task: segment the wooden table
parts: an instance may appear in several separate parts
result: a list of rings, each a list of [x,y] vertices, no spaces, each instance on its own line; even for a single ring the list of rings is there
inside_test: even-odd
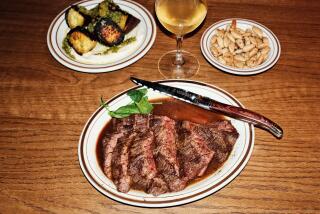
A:
[[[209,12],[205,23],[198,32],[184,41],[184,48],[197,56],[201,64],[200,72],[192,79],[215,85],[228,91],[240,100],[246,107],[263,114],[280,123],[285,132],[283,140],[278,140],[268,133],[257,129],[253,154],[248,164],[239,176],[223,189],[204,199],[179,207],[152,210],[124,205],[107,198],[94,189],[87,181],[80,169],[77,154],[79,136],[86,121],[99,105],[99,95],[109,98],[133,85],[128,78],[133,75],[150,80],[157,80],[162,78],[157,69],[158,58],[165,52],[174,49],[175,41],[159,29],[155,43],[150,51],[141,60],[130,66],[115,72],[98,74],[88,74],[75,72],[59,64],[49,53],[46,42],[46,34],[50,23],[60,11],[76,1],[2,0],[0,4],[0,178],[0,213],[155,213],[256,213],[320,213],[320,139],[319,135],[320,121],[320,51],[320,3],[316,1],[265,0],[259,1],[247,1],[233,0],[229,1],[209,0]],[[244,77],[227,74],[215,69],[203,58],[199,46],[199,41],[204,30],[216,21],[231,17],[241,17],[255,20],[269,27],[278,37],[282,46],[282,53],[279,61],[272,69],[259,75]],[[137,1],[153,12],[154,1]]]

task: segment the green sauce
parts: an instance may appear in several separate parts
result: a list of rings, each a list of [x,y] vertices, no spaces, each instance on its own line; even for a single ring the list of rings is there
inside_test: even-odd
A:
[[[113,11],[115,12],[110,12],[109,14],[109,18],[115,22],[115,23],[119,24],[121,20],[121,18],[123,15],[122,13],[118,11]]]
[[[110,47],[108,48],[104,51],[100,53],[96,54],[97,55],[106,55],[112,53],[116,53],[123,47],[136,41],[136,37],[131,37],[125,40],[121,43],[119,45]]]
[[[68,40],[68,36],[66,36],[63,41],[62,46],[63,49],[68,56],[69,58],[74,59],[76,58],[74,57],[76,56],[72,55],[71,51],[72,47],[69,45]]]
[[[136,37],[131,37],[127,39],[123,41],[123,42],[116,46],[108,47],[107,49],[100,53],[94,54],[97,55],[107,55],[111,53],[116,53],[122,48],[127,45],[132,43],[136,41]],[[71,53],[72,47],[69,45],[68,40],[69,39],[68,36],[66,36],[63,41],[62,46],[63,49],[69,58],[74,59],[75,59],[75,56]]]

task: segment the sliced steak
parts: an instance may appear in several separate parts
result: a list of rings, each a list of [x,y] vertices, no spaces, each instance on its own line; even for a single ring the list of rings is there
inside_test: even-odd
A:
[[[229,155],[239,135],[233,126],[230,121],[218,121],[208,124],[199,124],[187,121],[176,121],[165,116],[135,114],[126,118],[120,119],[111,119],[113,129],[105,135],[102,141],[103,151],[103,168],[104,172],[108,178],[112,179],[119,192],[128,192],[130,188],[139,189],[150,194],[159,195],[168,192],[173,192],[182,190],[187,186],[188,182],[204,174],[208,166],[212,160],[219,163],[223,163]]]
[[[151,127],[155,134],[155,144],[154,155],[156,160],[157,170],[163,177],[171,191],[177,191],[181,190],[186,186],[186,182],[181,181],[179,177],[179,163],[177,157],[176,139],[177,137],[176,128],[175,130],[176,123],[175,121],[165,116],[154,116],[151,122]]]
[[[157,196],[157,195],[164,194],[164,193],[169,192],[169,187],[168,189],[167,183],[166,183],[161,175],[160,175],[157,177],[153,178],[152,183],[150,185],[149,190],[148,188],[147,193]]]
[[[112,179],[112,154],[117,144],[118,140],[119,139],[125,135],[125,132],[122,131],[121,133],[121,131],[119,132],[108,134],[104,137],[102,141],[103,147],[103,157],[104,159],[103,164],[103,168],[104,172],[109,179]]]
[[[155,156],[158,156],[160,153],[164,159],[173,167],[176,175],[179,176],[179,164],[177,160],[177,159],[176,136],[177,134],[175,128],[176,122],[173,120],[165,116],[154,116],[151,122],[152,130],[154,131],[155,135],[155,144],[156,146],[154,152]]]
[[[214,130],[217,132],[222,132],[223,138],[225,141],[229,146],[229,147],[234,145],[239,136],[239,134],[235,128],[231,123],[229,120],[220,120],[222,121],[217,121],[213,123],[209,124],[209,126],[212,131]]]
[[[129,116],[129,117],[118,119],[113,118],[111,122],[112,122],[113,130],[115,132],[127,131],[131,131],[133,130],[134,118],[133,116]]]
[[[239,135],[236,130],[233,126],[230,121],[222,120],[221,121],[217,121],[213,123],[204,125],[194,124],[193,125],[194,127],[194,131],[204,138],[209,148],[215,152],[214,160],[220,162],[218,163],[223,163],[228,157]]]
[[[123,192],[128,192],[132,183],[131,178],[128,172],[129,164],[129,148],[133,141],[135,136],[136,136],[136,133],[131,133],[133,134],[126,135],[119,139],[118,140],[117,145],[116,145],[112,154],[112,175],[113,181],[117,187],[118,191]]]
[[[109,179],[112,179],[112,163],[111,165],[112,159],[112,154],[117,144],[119,138],[120,138],[133,132],[134,130],[143,131],[147,130],[149,126],[149,115],[132,115],[132,116],[120,119],[117,119],[113,118],[111,122],[113,128],[110,134],[108,134],[104,137],[102,142],[103,146],[103,154],[104,158],[103,165],[103,169],[106,175]]]
[[[153,156],[153,145],[154,137],[152,131],[145,132],[147,133],[142,132],[138,134],[133,141],[130,148],[129,153],[129,167],[128,171],[132,179],[133,185],[137,188],[142,190],[147,191],[151,183],[153,178],[156,176],[157,172],[156,165]]]
[[[125,118],[117,119],[114,118],[112,119],[113,129],[114,132],[127,131],[137,131],[141,132],[146,131],[149,127],[149,125],[150,115],[139,114],[135,114]]]
[[[134,119],[133,129],[136,131],[141,132],[147,132],[149,128],[149,121],[151,116],[149,113],[148,115],[142,114],[135,114],[137,115],[133,115]]]
[[[203,175],[214,155],[214,151],[209,148],[207,144],[205,139],[195,131],[195,124],[188,121],[182,121],[179,132],[178,149],[178,154],[179,160],[181,164],[185,179],[190,180],[195,178],[195,177]]]

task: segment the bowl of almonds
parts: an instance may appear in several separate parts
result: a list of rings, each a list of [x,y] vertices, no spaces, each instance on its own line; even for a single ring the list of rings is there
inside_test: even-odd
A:
[[[223,71],[234,74],[241,75],[251,75],[261,73],[271,68],[279,59],[281,51],[281,47],[278,39],[271,30],[259,23],[249,20],[236,18],[238,19],[229,19],[220,21],[210,26],[203,34],[201,40],[201,50],[205,58],[214,66]]]

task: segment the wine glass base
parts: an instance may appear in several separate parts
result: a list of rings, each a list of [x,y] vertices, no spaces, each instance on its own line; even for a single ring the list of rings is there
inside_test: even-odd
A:
[[[161,56],[158,63],[158,68],[160,73],[166,78],[175,79],[179,79],[190,78],[195,75],[196,75],[199,70],[200,65],[199,62],[196,57],[192,54],[188,52],[184,51],[182,51],[182,53],[184,61],[183,65],[178,65],[174,64],[176,55],[176,51],[174,50],[175,51],[170,51]]]

